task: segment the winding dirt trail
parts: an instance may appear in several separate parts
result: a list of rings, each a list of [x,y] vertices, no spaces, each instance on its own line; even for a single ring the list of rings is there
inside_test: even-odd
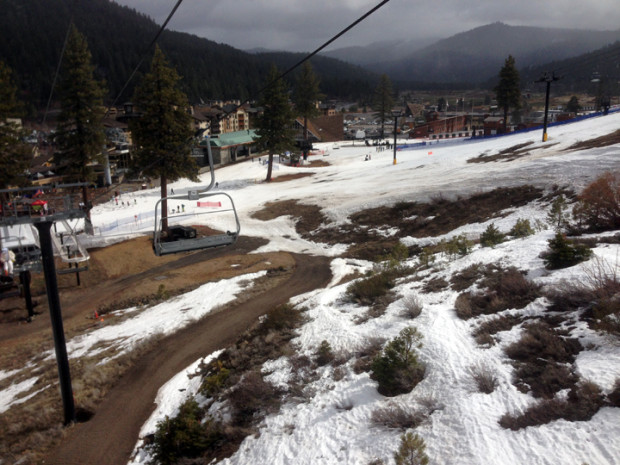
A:
[[[327,285],[331,277],[328,257],[293,255],[295,264],[293,272],[275,286],[243,302],[229,305],[221,311],[209,315],[192,325],[159,341],[155,348],[141,357],[127,374],[121,378],[98,407],[96,413],[88,422],[76,424],[68,428],[66,437],[48,456],[43,463],[58,465],[86,464],[109,465],[122,465],[127,463],[137,440],[140,429],[155,408],[153,401],[159,388],[173,376],[201,357],[232,344],[260,316],[278,305],[286,302],[292,297]]]

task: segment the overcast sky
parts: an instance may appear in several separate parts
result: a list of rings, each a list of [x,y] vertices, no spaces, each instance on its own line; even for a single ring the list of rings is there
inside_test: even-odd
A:
[[[487,24],[498,21],[513,25],[606,30],[620,30],[620,6],[618,0],[392,0],[335,42],[328,49],[339,48],[352,45],[366,45],[373,42],[394,39],[443,38]],[[169,29],[190,33],[245,50],[258,47],[276,50],[299,51],[312,51],[378,4],[379,0],[184,0],[169,25]],[[148,15],[161,25],[178,0],[115,0],[119,4],[126,5]]]

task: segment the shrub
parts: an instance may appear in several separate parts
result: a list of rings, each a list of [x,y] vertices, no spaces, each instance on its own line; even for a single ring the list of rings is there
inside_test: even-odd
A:
[[[526,326],[520,340],[510,345],[504,349],[507,356],[515,361],[515,385],[523,392],[531,391],[534,397],[552,398],[555,393],[563,389],[571,388],[576,383],[576,378],[570,368],[576,356],[582,348],[578,340],[565,337],[544,322],[537,322]]]
[[[473,245],[473,242],[469,240],[465,234],[461,234],[453,237],[447,241],[442,240],[439,246],[440,250],[447,255],[448,259],[452,260],[459,256],[464,256],[469,254]]]
[[[429,247],[425,247],[418,256],[419,263],[420,267],[425,268],[429,268],[435,261],[435,256],[433,250]]]
[[[574,210],[574,216],[580,226],[592,231],[602,231],[620,229],[620,177],[618,173],[613,173],[607,172],[588,185],[578,197],[578,202]]]
[[[272,385],[264,380],[260,372],[256,371],[251,371],[245,375],[232,392],[228,399],[232,409],[232,421],[234,425],[241,426],[249,426],[253,424],[255,420],[255,414],[259,412],[264,412],[271,413],[276,412],[279,408],[281,400],[280,396],[281,392]]]
[[[592,251],[587,246],[580,244],[576,244],[566,238],[562,233],[558,232],[553,239],[548,240],[549,246],[547,251],[542,254],[546,269],[558,269],[570,267],[587,260],[592,255]]]
[[[493,273],[489,273],[481,285],[487,288],[482,292],[468,292],[459,295],[455,302],[455,309],[458,317],[466,319],[484,314],[491,314],[511,308],[522,308],[537,298],[540,293],[540,286],[526,279],[521,272],[513,267],[506,269],[498,269]]]
[[[420,314],[422,310],[422,304],[420,299],[417,294],[413,293],[409,294],[402,299],[401,302],[404,308],[402,312],[402,316],[407,317],[412,319],[417,318]]]
[[[394,429],[404,429],[415,428],[421,424],[428,416],[428,413],[420,410],[411,409],[395,404],[391,403],[388,405],[374,410],[371,415],[371,422],[376,425]]]
[[[207,450],[223,439],[224,435],[218,422],[210,418],[205,422],[201,421],[203,413],[195,400],[191,399],[181,405],[179,412],[176,417],[172,418],[167,417],[158,423],[152,443],[149,447],[156,464],[169,465],[176,463],[182,457],[192,458],[200,457]]]
[[[370,371],[371,369],[372,362],[377,355],[382,351],[382,347],[386,339],[375,337],[371,337],[366,342],[366,344],[355,353],[356,360],[353,366],[353,371],[357,374]]]
[[[318,366],[323,366],[328,364],[334,360],[334,355],[331,347],[328,341],[323,340],[318,348],[315,356],[315,360]]]
[[[433,277],[427,281],[424,285],[423,290],[426,293],[436,292],[440,292],[448,287],[449,285],[445,278],[441,277]]]
[[[521,321],[521,317],[510,315],[503,315],[498,317],[488,320],[480,324],[475,330],[473,334],[476,341],[479,345],[486,345],[491,346],[495,344],[495,339],[492,337],[499,332],[509,330]]]
[[[479,392],[483,393],[488,394],[492,393],[498,385],[498,381],[496,377],[489,367],[484,365],[477,365],[470,367],[469,372]]]
[[[353,282],[347,287],[346,295],[350,301],[366,305],[374,303],[379,298],[387,294],[387,293],[394,285],[394,279],[391,273],[387,272],[381,272]]]
[[[463,269],[459,272],[454,274],[450,280],[451,288],[456,291],[462,291],[468,288],[472,285],[479,279],[483,276],[483,265],[480,263],[475,263]]]
[[[568,224],[570,216],[567,210],[568,206],[565,197],[561,194],[555,198],[551,205],[551,208],[547,216],[547,221],[557,232],[561,232]]]
[[[425,452],[426,447],[422,438],[416,434],[409,432],[402,435],[399,450],[394,455],[396,465],[428,465],[429,459]]]
[[[589,421],[604,404],[604,398],[599,387],[594,383],[587,381],[583,381],[572,386],[566,400],[552,399],[545,399],[530,407],[526,411],[519,415],[511,415],[507,414],[502,417],[499,422],[502,427],[516,430],[531,426],[536,426],[549,423],[560,419],[564,419],[568,421]]]
[[[523,238],[534,234],[534,230],[531,225],[528,219],[522,219],[520,217],[510,231],[510,235],[516,238]]]
[[[490,224],[482,234],[480,237],[480,244],[484,247],[493,247],[503,242],[505,237],[494,224]]]
[[[407,327],[401,331],[399,335],[387,344],[380,355],[374,358],[371,367],[372,371],[371,378],[377,381],[379,393],[386,396],[394,396],[409,392],[421,381],[424,373],[424,367],[419,363],[415,349],[421,347],[421,336],[415,327]]]

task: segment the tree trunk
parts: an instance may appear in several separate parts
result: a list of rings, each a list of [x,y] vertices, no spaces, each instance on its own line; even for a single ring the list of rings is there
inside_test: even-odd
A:
[[[307,160],[308,154],[308,129],[307,125],[308,119],[304,115],[304,120],[303,135],[304,143],[303,156],[304,160]]]
[[[167,179],[165,175],[160,175],[160,194],[162,199],[161,206],[161,220],[162,218],[161,229],[163,233],[165,230],[166,236],[168,233],[168,213],[167,202],[166,197],[168,196],[167,191]]]
[[[269,152],[268,161],[268,167],[267,172],[266,181],[270,181],[272,176],[273,156],[273,152],[271,151]]]
[[[504,107],[504,134],[508,133],[507,132],[507,128],[508,112],[509,108],[507,107],[508,106]]]

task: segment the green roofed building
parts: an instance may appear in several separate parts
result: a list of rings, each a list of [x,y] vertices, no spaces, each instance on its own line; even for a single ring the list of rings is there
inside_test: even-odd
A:
[[[249,157],[252,153],[252,148],[258,136],[254,129],[245,130],[220,134],[203,139],[194,151],[194,156],[199,166],[204,166],[208,164],[206,148],[206,143],[210,142],[215,166],[237,161],[239,157]]]

